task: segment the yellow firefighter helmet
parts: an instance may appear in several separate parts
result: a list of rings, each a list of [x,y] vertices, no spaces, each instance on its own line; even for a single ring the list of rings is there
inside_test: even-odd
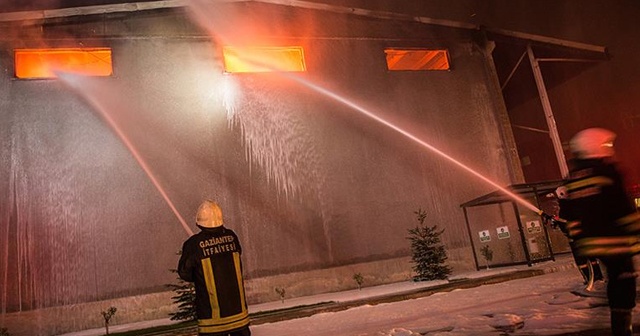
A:
[[[197,224],[202,227],[209,228],[213,228],[222,226],[223,224],[222,212],[221,209],[217,203],[211,200],[205,200],[199,207],[197,212],[196,219]]]

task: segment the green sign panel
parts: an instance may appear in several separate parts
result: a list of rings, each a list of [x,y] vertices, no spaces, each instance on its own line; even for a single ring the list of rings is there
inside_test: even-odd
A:
[[[506,239],[510,238],[510,233],[508,227],[509,226],[504,226],[496,228],[498,239]]]
[[[483,242],[487,242],[491,241],[491,238],[489,230],[484,230],[479,232],[480,241]]]

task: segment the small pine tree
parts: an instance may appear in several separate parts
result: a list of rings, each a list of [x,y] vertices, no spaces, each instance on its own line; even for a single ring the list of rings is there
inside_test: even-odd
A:
[[[440,279],[446,279],[451,273],[451,268],[446,263],[447,257],[445,248],[441,241],[440,236],[445,230],[438,230],[437,224],[431,227],[425,225],[426,213],[420,209],[416,213],[419,224],[414,228],[408,230],[413,254],[412,259],[414,264],[413,270],[417,273],[413,278],[414,281],[424,281]]]
[[[176,284],[167,284],[165,286],[173,290],[176,294],[172,299],[174,303],[178,304],[178,311],[175,313],[170,313],[171,320],[185,321],[194,321],[197,319],[195,301],[196,297],[194,284],[183,280],[179,276],[177,277],[178,283]],[[177,269],[171,269],[171,273],[177,273]],[[181,255],[182,251],[180,250],[175,254]]]
[[[178,311],[174,313],[169,313],[171,320],[185,321],[195,321],[197,318],[196,314],[195,299],[196,297],[194,283],[186,282],[178,277],[178,284],[167,284],[166,286],[171,289],[177,294],[171,298],[174,303],[178,304]],[[177,270],[173,269],[170,271],[177,274]]]

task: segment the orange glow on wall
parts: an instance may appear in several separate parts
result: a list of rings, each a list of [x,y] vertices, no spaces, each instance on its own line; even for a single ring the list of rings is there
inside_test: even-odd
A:
[[[56,78],[55,71],[68,72],[85,75],[94,76],[108,76],[112,75],[112,57],[110,48],[51,48],[47,49],[18,49],[14,50],[15,63],[15,76],[22,79],[37,78]]]
[[[388,69],[392,71],[410,71],[433,70],[449,70],[450,66],[448,54],[447,50],[436,50],[414,49],[385,49],[387,65]]]
[[[224,66],[225,73],[245,73],[268,72],[302,72],[306,71],[303,48],[301,47],[235,47],[227,46],[223,48]]]

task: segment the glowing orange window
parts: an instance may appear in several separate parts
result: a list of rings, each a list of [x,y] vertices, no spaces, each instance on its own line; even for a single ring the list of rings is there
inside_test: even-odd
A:
[[[108,76],[112,75],[112,57],[110,48],[51,48],[49,49],[18,49],[14,50],[15,64],[15,74],[17,78],[25,79],[34,78],[56,78],[55,71],[68,72],[92,76]]]
[[[228,46],[223,47],[224,67],[225,72],[230,73],[279,72],[302,72],[306,71],[303,48],[301,47],[235,47]]]
[[[388,69],[392,71],[410,71],[433,70],[449,70],[450,66],[448,54],[447,50],[436,50],[414,49],[385,49],[386,59]]]

